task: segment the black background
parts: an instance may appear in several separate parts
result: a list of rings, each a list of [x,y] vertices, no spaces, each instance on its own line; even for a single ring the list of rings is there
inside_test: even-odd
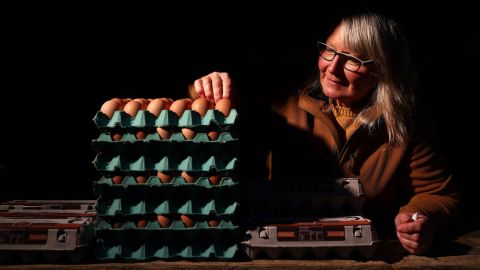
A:
[[[254,104],[261,105],[271,97],[277,97],[290,90],[295,90],[311,75],[316,64],[315,42],[333,21],[347,12],[367,9],[387,14],[396,19],[407,34],[418,69],[420,82],[420,96],[430,102],[450,161],[456,173],[465,200],[464,211],[478,213],[478,145],[476,107],[474,96],[478,94],[478,66],[480,62],[479,29],[473,6],[460,2],[419,6],[413,1],[372,1],[364,3],[360,1],[335,1],[330,4],[326,2],[300,1],[259,5],[242,1],[192,4],[186,1],[172,3],[163,2],[153,5],[121,5],[78,2],[66,4],[19,4],[1,8],[2,30],[0,110],[2,122],[0,136],[0,200],[15,199],[94,199],[92,183],[100,177],[92,165],[95,154],[91,146],[91,140],[99,136],[92,119],[103,102],[113,97],[185,97],[187,85],[200,76],[215,70],[230,71],[242,87],[239,91]]]

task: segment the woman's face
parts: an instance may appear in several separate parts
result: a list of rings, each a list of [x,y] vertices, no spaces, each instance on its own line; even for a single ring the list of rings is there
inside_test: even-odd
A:
[[[327,96],[337,101],[339,105],[353,107],[357,104],[361,103],[369,93],[373,90],[377,83],[377,77],[373,73],[374,66],[370,64],[363,65],[355,72],[350,71],[345,69],[340,58],[342,55],[337,55],[330,61],[328,61],[319,56],[318,65],[320,72],[320,83],[325,94]],[[329,37],[325,43],[338,52],[340,52],[351,55],[363,60],[369,60],[346,47],[343,40],[343,28],[339,25]]]

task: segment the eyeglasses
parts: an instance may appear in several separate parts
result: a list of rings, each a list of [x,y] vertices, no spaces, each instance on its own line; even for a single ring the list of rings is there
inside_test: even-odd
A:
[[[370,60],[364,61],[354,56],[340,52],[337,51],[323,42],[317,42],[317,46],[319,51],[320,56],[325,60],[328,61],[332,61],[336,55],[339,55],[341,63],[342,63],[344,68],[347,70],[354,72],[358,71],[361,66],[371,63],[373,63],[373,60]]]

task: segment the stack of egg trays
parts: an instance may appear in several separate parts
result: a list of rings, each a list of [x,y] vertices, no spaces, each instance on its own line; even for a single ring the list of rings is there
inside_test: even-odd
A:
[[[102,176],[94,185],[95,192],[98,196],[96,208],[99,221],[96,227],[97,241],[96,255],[98,259],[105,260],[119,259],[132,260],[185,258],[190,259],[200,259],[215,258],[225,260],[235,258],[239,249],[239,230],[237,215],[239,206],[237,169],[238,165],[238,139],[235,134],[235,126],[238,115],[234,108],[226,118],[220,111],[211,109],[202,117],[195,111],[187,110],[179,117],[171,110],[162,110],[158,118],[144,110],[139,110],[135,117],[131,117],[122,111],[116,111],[111,119],[98,111],[93,120],[102,134],[92,143],[97,155],[93,163]],[[156,175],[156,171],[184,171],[196,173],[200,175],[194,183],[187,183],[183,177],[177,175],[168,183],[162,183]],[[212,185],[206,175],[212,170],[218,172],[222,177],[218,185]],[[168,215],[173,218],[169,227],[161,227],[157,219],[157,215]],[[195,217],[195,224],[189,228],[178,218],[183,214]],[[191,128],[198,134],[190,140],[186,140],[181,132],[181,128]],[[173,131],[169,139],[162,139],[156,131],[157,126]],[[211,141],[206,133],[213,128],[218,130],[220,134],[217,140]],[[143,173],[152,175],[142,184],[136,182],[134,176]],[[218,226],[210,228],[206,219],[213,216],[219,221]],[[111,176],[120,174],[124,176],[121,184],[113,184]],[[111,134],[115,131],[120,131],[123,135],[120,141],[112,141]],[[140,130],[147,132],[145,139],[137,140],[134,134]],[[140,228],[134,223],[140,219],[146,220],[146,224]]]

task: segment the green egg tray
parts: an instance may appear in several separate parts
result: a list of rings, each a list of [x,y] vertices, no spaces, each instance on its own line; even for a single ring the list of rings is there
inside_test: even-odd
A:
[[[93,120],[97,127],[101,130],[116,128],[125,128],[134,127],[138,128],[153,127],[171,127],[173,126],[193,128],[199,126],[209,126],[214,125],[220,127],[233,125],[236,121],[238,117],[238,112],[233,108],[227,118],[218,110],[209,109],[202,118],[196,111],[190,110],[185,110],[179,118],[173,111],[167,110],[162,110],[157,118],[146,110],[139,110],[135,116],[131,117],[123,111],[115,111],[111,119],[101,112],[97,112],[94,117]]]
[[[150,189],[153,187],[166,187],[189,186],[195,186],[214,189],[219,189],[233,186],[238,185],[238,181],[231,177],[222,177],[217,186],[210,183],[208,177],[202,176],[197,179],[192,183],[187,183],[185,179],[181,176],[177,176],[173,177],[169,183],[165,183],[161,182],[157,176],[150,176],[145,183],[140,183],[136,182],[134,176],[125,176],[120,184],[114,184],[111,177],[103,177],[94,183],[96,192],[101,194],[103,190],[112,188],[121,190],[129,188],[144,189]]]
[[[238,158],[233,158],[226,161],[220,156],[211,156],[202,161],[192,156],[188,156],[181,160],[179,160],[172,156],[165,156],[158,160],[152,160],[151,156],[147,155],[140,156],[133,160],[132,160],[127,157],[120,155],[115,156],[108,160],[102,154],[98,154],[93,162],[94,165],[98,171],[110,172],[119,171],[126,172],[133,171],[137,172],[152,171],[169,171],[173,170],[180,171],[197,172],[214,170],[217,171],[221,171],[234,170],[236,167],[238,162]]]
[[[211,213],[215,213],[218,215],[233,215],[238,209],[239,203],[234,201],[228,202],[224,202],[215,199],[211,199],[204,202],[200,202],[196,200],[188,200],[183,202],[179,202],[174,200],[161,200],[156,202],[143,200],[133,201],[127,201],[120,198],[116,198],[111,201],[106,202],[102,197],[99,197],[96,208],[98,216],[133,215],[142,215],[155,213],[156,214],[195,214],[208,215]]]
[[[95,252],[98,260],[112,260],[119,259],[136,261],[150,259],[174,259],[178,258],[185,259],[202,260],[212,258],[223,260],[230,260],[239,254],[238,234],[238,230],[205,230],[191,229],[178,231],[174,230],[155,231],[147,230],[137,230],[101,231],[101,235],[97,240]]]
[[[170,144],[174,144],[180,142],[190,144],[207,144],[211,146],[218,144],[223,144],[235,142],[238,142],[238,139],[233,137],[233,135],[229,132],[221,132],[217,140],[209,140],[207,133],[197,133],[193,139],[187,140],[181,132],[174,132],[169,139],[161,139],[158,133],[154,132],[147,135],[145,139],[137,139],[134,134],[127,132],[122,135],[121,140],[116,141],[112,140],[110,133],[101,133],[97,139],[92,142],[94,149],[98,149],[99,147],[103,147],[110,144],[117,145],[132,143],[138,143],[136,144],[146,143],[150,144],[153,143],[157,143],[163,146]]]
[[[211,233],[215,233],[215,231],[234,230],[238,229],[240,227],[233,224],[230,220],[226,219],[219,222],[218,226],[214,227],[210,227],[206,221],[199,221],[195,223],[193,227],[186,227],[181,220],[174,220],[170,226],[163,228],[156,220],[148,221],[144,228],[139,228],[137,227],[134,222],[130,221],[124,222],[121,227],[117,228],[113,228],[111,224],[104,220],[100,219],[95,228],[95,230],[109,230],[116,231],[119,233],[124,233],[120,231],[129,230],[137,230],[150,232],[153,231],[164,231],[162,232],[170,234],[174,231],[184,232],[201,230],[205,230]]]
[[[199,153],[213,155],[219,153],[226,155],[235,155],[239,150],[239,140],[233,138],[229,132],[220,133],[218,140],[214,141],[210,141],[205,133],[198,133],[194,139],[190,140],[186,140],[181,133],[175,133],[167,140],[161,140],[157,133],[147,135],[145,139],[141,140],[137,140],[133,134],[129,133],[125,133],[120,141],[112,141],[111,136],[103,132],[97,140],[92,141],[93,148],[98,153],[118,153],[116,154],[129,153],[159,155],[167,155],[179,151],[183,153],[194,154]]]

